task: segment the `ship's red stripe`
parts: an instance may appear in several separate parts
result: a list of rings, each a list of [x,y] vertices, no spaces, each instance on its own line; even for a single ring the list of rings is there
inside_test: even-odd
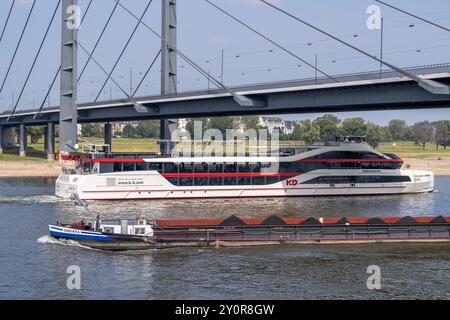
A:
[[[82,162],[101,163],[145,163],[145,160],[143,159],[131,158],[130,159],[124,158],[110,158],[112,159],[105,158],[102,158],[98,159],[80,159],[78,160]]]
[[[330,163],[328,162],[347,163],[355,162],[364,163],[404,163],[403,159],[301,159],[294,162],[301,163]],[[74,159],[82,162],[101,163],[145,163],[145,160],[140,158],[103,158],[95,159],[81,158],[79,159]],[[280,163],[284,162],[280,158]]]
[[[162,174],[163,177],[168,178],[187,178],[218,177],[273,177],[292,177],[302,175],[303,173],[294,172],[290,173],[180,173],[166,174]]]

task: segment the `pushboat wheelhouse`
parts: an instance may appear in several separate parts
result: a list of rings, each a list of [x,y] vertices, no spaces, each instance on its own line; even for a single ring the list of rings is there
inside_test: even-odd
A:
[[[63,172],[56,182],[56,195],[65,198],[75,195],[84,200],[172,199],[191,198],[285,197],[310,196],[379,195],[432,192],[434,188],[434,177],[432,172],[424,171],[402,170],[403,160],[393,154],[382,154],[366,144],[347,141],[328,143],[318,146],[306,146],[287,149],[270,156],[226,157],[185,157],[173,158],[154,155],[125,154],[115,154],[108,152],[92,152],[85,154],[72,154],[64,159],[71,165],[64,167]]]

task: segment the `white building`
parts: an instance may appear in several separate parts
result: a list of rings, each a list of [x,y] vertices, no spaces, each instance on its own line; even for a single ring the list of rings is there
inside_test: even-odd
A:
[[[284,120],[280,118],[276,117],[260,117],[259,124],[262,127],[267,128],[269,133],[272,134],[275,129],[277,129],[282,133],[287,135],[293,133],[295,128],[295,122],[293,121]]]

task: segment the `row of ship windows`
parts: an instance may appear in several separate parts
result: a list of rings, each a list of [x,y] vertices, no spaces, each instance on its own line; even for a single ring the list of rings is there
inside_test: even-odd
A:
[[[322,162],[300,163],[290,162],[292,163],[254,164],[207,164],[205,163],[201,164],[183,163],[179,164],[169,163],[114,163],[115,164],[101,163],[101,173],[118,172],[143,171],[156,171],[162,174],[167,173],[257,173],[266,172],[265,169],[274,169],[269,172],[290,173],[304,173],[316,170],[333,169],[361,169],[392,170],[401,169],[402,163],[386,162]]]
[[[248,185],[270,185],[290,178],[285,177],[278,177],[268,176],[266,177],[225,177],[191,178],[166,178],[170,183],[176,186],[226,186],[237,185],[241,186]],[[321,176],[302,183],[303,184],[324,184],[328,185],[351,184],[392,183],[398,183],[411,182],[410,176]]]

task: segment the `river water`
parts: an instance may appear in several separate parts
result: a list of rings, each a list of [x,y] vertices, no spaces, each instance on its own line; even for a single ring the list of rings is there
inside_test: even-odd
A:
[[[313,246],[301,245],[250,248],[180,249],[134,253],[110,253],[82,248],[73,243],[61,243],[48,237],[47,225],[56,221],[69,222],[99,214],[117,217],[133,217],[138,214],[151,218],[190,218],[227,217],[234,214],[244,217],[256,216],[265,217],[275,214],[286,217],[303,216],[380,216],[417,215],[450,215],[450,178],[436,178],[437,191],[431,194],[374,197],[210,200],[175,201],[113,202],[90,203],[88,212],[67,201],[54,198],[54,179],[0,179],[0,299],[226,299],[450,299],[450,244],[398,244]],[[367,269],[371,264],[381,267],[382,289],[373,291],[367,288]],[[66,283],[68,277],[67,268],[72,265],[79,266],[81,271],[81,290],[68,290]]]

